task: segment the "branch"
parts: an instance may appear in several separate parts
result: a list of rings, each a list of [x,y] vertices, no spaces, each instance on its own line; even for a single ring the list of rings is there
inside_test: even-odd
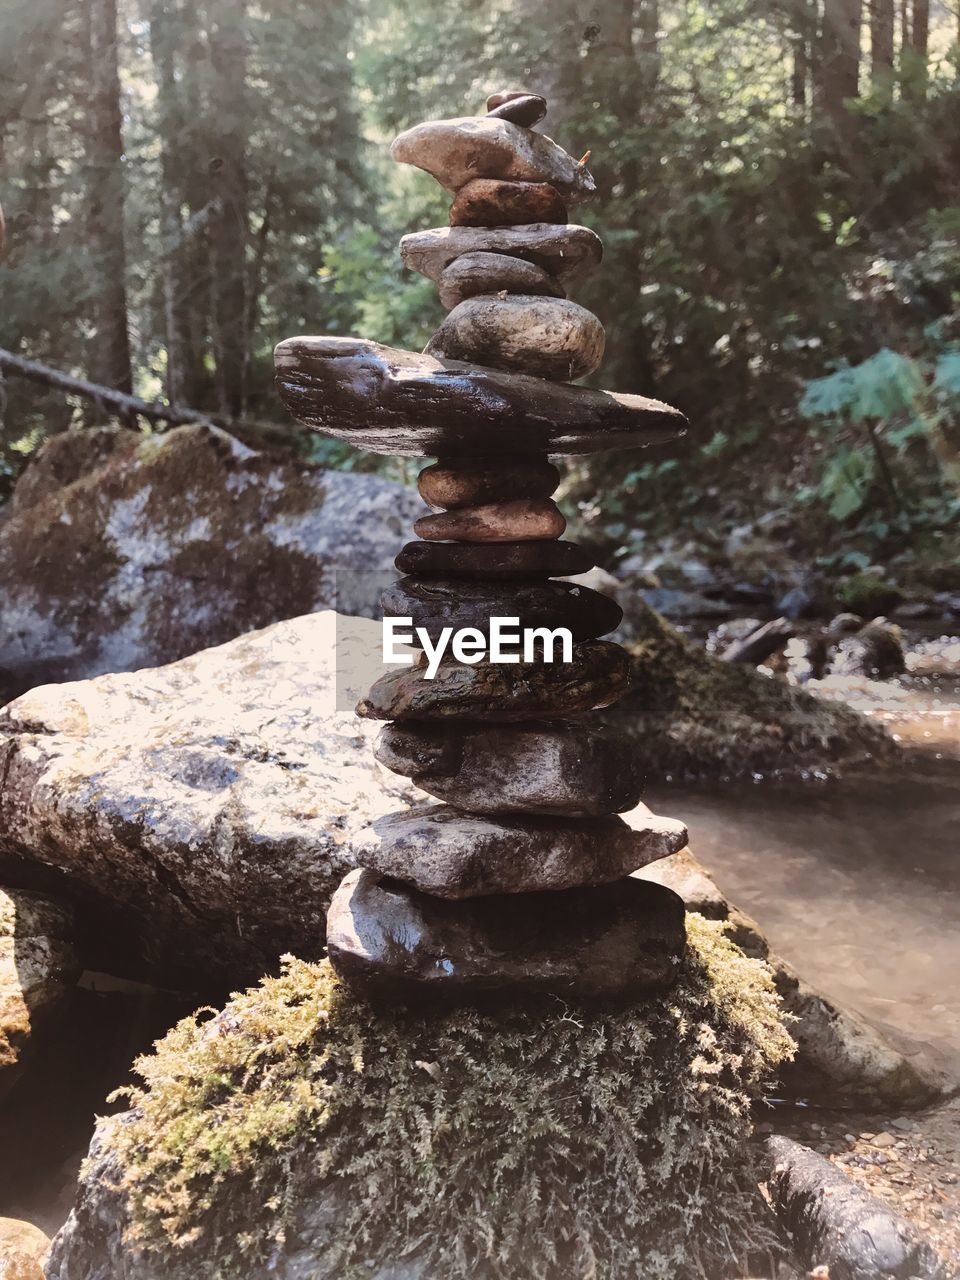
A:
[[[795,627],[787,619],[780,617],[760,626],[743,638],[730,644],[719,656],[720,660],[729,663],[743,663],[753,665],[759,665],[785,645],[795,635]]]

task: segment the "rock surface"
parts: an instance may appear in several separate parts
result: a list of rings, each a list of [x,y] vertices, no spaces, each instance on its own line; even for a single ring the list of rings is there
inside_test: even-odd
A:
[[[566,224],[568,220],[567,208],[558,190],[549,183],[518,182],[479,178],[471,181],[459,190],[451,205],[449,218],[451,226],[501,226],[546,223]]]
[[[631,680],[630,656],[618,645],[605,641],[590,641],[574,646],[573,662],[501,664],[484,661],[471,666],[453,661],[441,663],[433,679],[425,679],[426,664],[422,657],[418,666],[392,669],[381,676],[357,705],[358,715],[367,718],[404,721],[447,720],[510,722],[539,718],[550,719],[603,707],[625,695]]]
[[[566,527],[566,519],[551,499],[518,499],[472,507],[460,507],[455,509],[421,517],[414,525],[414,531],[420,539],[438,541],[450,540],[474,543],[552,540],[560,538]]]
[[[465,253],[449,262],[441,271],[437,279],[440,301],[449,310],[468,298],[481,294],[488,294],[502,292],[563,298],[565,294],[563,284],[537,263],[503,253],[475,251]]]
[[[534,133],[520,125],[488,115],[484,117],[463,117],[422,123],[403,132],[391,144],[390,153],[394,160],[424,169],[448,190],[456,192],[474,178],[495,178],[533,182],[549,182],[571,203],[582,201],[594,194],[596,187],[591,172],[544,134]]]
[[[596,316],[585,308],[570,300],[511,294],[503,297],[484,295],[469,298],[451,311],[426,346],[425,353],[441,359],[469,361],[493,368],[523,373],[560,382],[570,382],[594,372],[602,363],[605,341],[604,330]]]
[[[545,459],[519,459],[508,463],[501,459],[467,460],[460,464],[445,465],[442,461],[421,471],[417,483],[418,491],[425,501],[436,508],[447,509],[526,499],[549,498],[560,481],[560,470]]]
[[[197,424],[150,437],[124,429],[69,432],[53,437],[17,483],[10,514],[0,529],[0,696],[12,697],[33,685],[144,667],[173,660],[278,620],[338,604],[341,612],[374,614],[378,587],[365,571],[347,580],[337,569],[386,569],[423,506],[413,491],[374,476],[333,472],[251,450],[224,432]]]
[[[449,264],[462,255],[482,252],[491,254],[512,256],[538,264],[557,280],[565,283],[600,263],[603,253],[601,239],[589,228],[576,224],[562,225],[543,223],[526,226],[497,228],[444,227],[410,233],[402,237],[399,248],[404,266],[438,282]]]
[[[577,544],[550,539],[542,541],[460,544],[424,542],[413,542],[406,544],[396,558],[396,567],[405,574],[442,578],[477,578],[496,581],[529,578],[543,578],[583,573],[592,566],[593,556],[587,549]]]
[[[0,1220],[0,1280],[44,1280],[43,1262],[50,1248],[50,1240],[39,1228],[28,1222],[2,1216]]]
[[[379,653],[380,627],[372,622],[340,621],[330,611],[284,623],[159,669],[34,690],[0,711],[0,851],[61,869],[73,884],[134,925],[141,966],[192,989],[199,968],[210,982],[255,980],[288,951],[317,956],[323,945],[324,913],[333,889],[354,864],[351,841],[372,819],[422,795],[376,764],[371,749],[375,727],[355,719],[352,706],[368,682],[364,671],[353,685],[345,668],[349,634],[357,635],[361,650]],[[346,686],[338,701],[337,676]]]
[[[425,893],[447,899],[464,899],[493,894],[514,894],[592,886],[622,879],[639,867],[676,852],[687,839],[683,823],[651,816],[646,825],[632,828],[615,815],[585,822],[525,816],[480,817],[441,805],[420,807],[378,819],[356,847],[359,864],[381,875],[395,878]]]
[[[548,814],[581,817],[620,813],[635,807],[643,790],[644,774],[623,738],[610,732],[598,733],[583,725],[527,723],[498,726],[388,724],[382,730],[375,749],[377,759],[389,769],[406,776],[431,795],[470,812]]]
[[[514,988],[554,993],[576,1000],[633,999],[669,988],[676,979],[685,946],[683,902],[668,889],[631,879],[592,888],[530,894],[486,896],[453,903],[427,895],[365,870],[351,872],[334,896],[328,916],[327,951],[337,972],[361,993],[379,999],[461,998]]]
[[[38,1028],[46,1022],[81,973],[74,943],[75,928],[72,908],[39,894],[17,889],[0,889],[0,1096],[6,1093],[20,1075],[24,1057]],[[2,1256],[2,1242],[0,1238],[0,1260]]]
[[[413,456],[474,456],[508,447],[512,453],[588,453],[601,449],[639,447],[676,438],[685,432],[686,420],[680,412],[654,400],[550,382],[521,374],[508,374],[473,364],[436,359],[354,338],[296,337],[281,342],[275,352],[278,390],[288,411],[306,426],[372,452]]]
[[[506,119],[525,127],[531,127],[537,123],[546,115],[547,107],[546,99],[538,95],[515,91],[491,94],[486,103],[487,113],[497,118]]]
[[[488,636],[492,617],[517,617],[521,631],[532,628],[568,629],[574,642],[596,638],[614,630],[623,612],[613,600],[594,591],[569,583],[550,580],[539,582],[524,580],[502,584],[481,582],[418,578],[406,576],[384,590],[381,599],[384,616],[411,618],[413,627],[423,628],[434,641],[445,628],[476,628]]]

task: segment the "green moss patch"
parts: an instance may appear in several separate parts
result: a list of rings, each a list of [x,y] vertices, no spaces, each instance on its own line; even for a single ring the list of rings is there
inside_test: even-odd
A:
[[[314,1280],[371,1276],[384,1262],[413,1257],[429,1279],[468,1278],[700,1277],[756,1241],[757,1203],[745,1152],[750,1107],[773,1068],[792,1052],[768,969],[731,946],[718,924],[689,916],[690,945],[677,988],[662,999],[629,1010],[588,1012],[556,1002],[494,1012],[463,1009],[433,1015],[376,1012],[341,988],[328,964],[288,960],[281,975],[235,997],[213,1020],[185,1019],[136,1065],[145,1087],[131,1095],[133,1111],[108,1123],[105,1153],[122,1178],[125,1249],[143,1253],[143,1275],[212,1280],[278,1273]]]

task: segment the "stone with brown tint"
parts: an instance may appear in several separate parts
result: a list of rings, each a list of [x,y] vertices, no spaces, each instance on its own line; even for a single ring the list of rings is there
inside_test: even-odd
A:
[[[447,190],[457,192],[471,180],[478,177],[551,183],[569,203],[586,200],[596,192],[596,186],[590,171],[548,137],[507,120],[487,115],[482,117],[464,117],[421,123],[400,134],[391,145],[391,156],[398,162],[411,164],[428,172]]]
[[[508,120],[518,125],[530,128],[545,117],[547,110],[546,99],[541,96],[520,91],[494,93],[487,99],[486,106],[488,116]]]
[[[526,724],[484,725],[458,724],[386,724],[375,745],[375,756],[382,765],[408,778],[431,795],[472,813],[515,813],[586,817],[625,812],[637,804],[643,791],[644,767],[626,739],[613,731],[600,732],[581,724],[531,722]],[[674,852],[687,842],[680,824],[684,839],[656,856]]]
[[[441,304],[449,310],[467,298],[481,294],[514,293],[562,298],[566,296],[562,284],[537,263],[502,253],[470,252],[457,257],[443,269],[437,281]]]
[[[556,488],[560,478],[560,470],[543,457],[506,463],[496,459],[466,460],[447,464],[442,460],[420,472],[417,483],[421,497],[433,507],[447,509],[526,499],[548,498]]]
[[[494,581],[533,578],[565,577],[587,572],[594,565],[594,556],[586,548],[574,543],[555,540],[538,540],[525,542],[481,543],[409,542],[402,550],[394,563],[402,573],[431,578],[476,578]]]
[[[630,655],[620,646],[608,641],[589,641],[573,646],[572,661],[505,664],[486,661],[468,665],[452,659],[441,663],[432,679],[426,679],[426,659],[422,656],[416,666],[391,668],[380,677],[357,705],[357,714],[364,718],[397,721],[477,721],[493,723],[518,722],[535,718],[549,720],[609,706],[628,692],[633,678]]]
[[[428,343],[424,353],[441,359],[469,361],[510,372],[514,371],[553,381],[569,382],[593,372],[602,362],[605,343],[604,329],[594,314],[570,300],[518,295],[497,296],[481,295],[466,300],[451,311]]]
[[[566,224],[568,219],[567,209],[559,192],[550,183],[526,183],[496,179],[478,178],[468,183],[458,192],[451,205],[449,219],[451,226],[503,226],[542,223]]]
[[[566,526],[565,518],[552,500],[521,499],[516,501],[460,508],[422,517],[414,524],[414,531],[420,539],[437,541],[493,542],[553,539],[561,536]]]
[[[687,836],[682,823],[651,816],[644,827],[633,831],[621,818],[612,815],[588,821],[522,816],[476,816],[445,805],[427,805],[388,815],[374,823],[358,847],[357,856],[360,865],[441,898],[459,900],[490,894],[513,894],[591,886],[619,880],[652,861],[670,855]]]
[[[407,576],[385,589],[381,596],[381,604],[385,617],[411,618],[413,627],[423,628],[434,641],[446,627],[461,628],[472,627],[489,636],[491,618],[517,617],[520,630],[530,628],[568,628],[574,642],[596,638],[616,629],[622,618],[622,609],[614,600],[588,588],[569,582],[520,580],[500,583],[490,582],[418,578]]]
[[[421,892],[367,870],[356,870],[345,879],[335,895],[327,919],[327,947],[331,962],[342,978],[361,993],[378,999],[465,998],[511,988],[555,993],[570,999],[634,998],[671,988],[677,977],[686,942],[683,901],[670,890],[632,877],[594,888],[483,896],[453,903]]]
[[[575,224],[562,225],[539,223],[526,226],[500,227],[442,227],[406,234],[400,241],[400,254],[404,266],[437,281],[447,266],[462,254],[482,252],[516,256],[539,265],[563,283],[599,264],[602,258],[602,243],[596,233],[586,227]]]

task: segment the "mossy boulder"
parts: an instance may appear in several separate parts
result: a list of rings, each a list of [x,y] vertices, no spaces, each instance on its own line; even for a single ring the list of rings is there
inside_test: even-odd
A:
[[[879,572],[865,571],[850,576],[840,582],[836,589],[836,598],[841,607],[865,619],[869,619],[892,612],[904,600],[904,594],[898,586],[884,578]]]
[[[898,750],[888,732],[847,706],[824,700],[745,665],[722,662],[688,640],[651,608],[635,600],[630,607],[632,640],[626,645],[634,659],[634,690],[602,714],[607,722],[628,733],[645,763],[649,777],[730,777],[759,774],[766,776],[832,772],[838,766],[891,760]]]
[[[747,958],[722,936],[723,925],[689,916],[689,950],[673,992],[641,1006],[602,1011],[548,1003],[436,1013],[376,1012],[339,987],[328,964],[287,960],[283,973],[236,997],[210,1021],[199,1015],[180,1022],[137,1067],[145,1086],[130,1096],[131,1110],[100,1123],[74,1211],[53,1245],[47,1280],[248,1280],[274,1274],[289,1280],[461,1280],[585,1280],[589,1277],[654,1280],[729,1274],[766,1236],[765,1213],[747,1157],[750,1106],[772,1071],[792,1050],[766,965]]]

